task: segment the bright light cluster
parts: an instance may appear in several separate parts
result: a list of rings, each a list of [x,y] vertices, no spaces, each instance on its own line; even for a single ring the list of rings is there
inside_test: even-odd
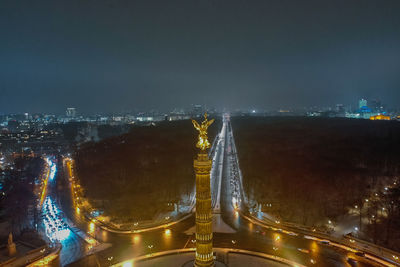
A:
[[[64,240],[68,238],[70,234],[70,230],[65,222],[63,221],[61,213],[49,195],[45,200],[42,211],[43,215],[43,222],[46,230],[46,234],[49,239],[54,242],[56,241],[60,241]]]
[[[52,162],[49,158],[46,158],[46,160],[50,168],[50,170],[49,179],[52,180],[54,179],[56,172],[56,164]]]

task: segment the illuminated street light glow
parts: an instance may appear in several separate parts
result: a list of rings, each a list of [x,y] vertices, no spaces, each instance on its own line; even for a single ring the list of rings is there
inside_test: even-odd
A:
[[[278,242],[281,240],[281,236],[280,235],[275,233],[274,236],[274,240]]]
[[[57,168],[56,164],[54,164],[48,157],[45,159],[47,163],[49,166],[50,170],[49,179],[52,180],[54,179],[56,172],[56,168]]]
[[[123,263],[122,262],[122,267],[132,267],[133,266],[133,262],[134,261],[130,260],[128,261],[127,261]]]
[[[136,234],[133,236],[133,240],[134,244],[137,244],[140,240],[141,239],[140,235]]]
[[[89,227],[89,233],[94,233],[95,229],[95,223],[94,222],[90,222]]]

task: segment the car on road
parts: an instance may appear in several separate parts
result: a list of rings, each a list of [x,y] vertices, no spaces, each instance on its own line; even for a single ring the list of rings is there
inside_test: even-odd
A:
[[[352,258],[348,257],[350,258],[347,258],[347,262],[350,266],[354,267],[359,265],[358,264],[356,260]]]
[[[365,255],[365,253],[361,251],[357,251],[356,253],[355,251],[355,255],[362,257],[366,256]]]
[[[308,249],[298,248],[298,252],[299,251],[306,254],[310,253],[310,251]]]

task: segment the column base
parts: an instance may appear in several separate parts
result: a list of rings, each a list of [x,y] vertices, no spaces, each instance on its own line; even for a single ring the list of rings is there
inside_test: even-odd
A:
[[[196,263],[196,261],[193,262],[193,267],[215,267],[215,263],[214,261],[207,263]]]
[[[218,261],[214,261],[212,265],[202,265],[200,266],[195,264],[195,260],[190,260],[192,261],[189,261],[182,265],[182,267],[206,267],[204,266],[211,267],[226,267],[229,266],[223,263]]]
[[[15,243],[12,243],[7,245],[8,253],[8,254],[10,257],[15,255],[17,254],[16,245]]]

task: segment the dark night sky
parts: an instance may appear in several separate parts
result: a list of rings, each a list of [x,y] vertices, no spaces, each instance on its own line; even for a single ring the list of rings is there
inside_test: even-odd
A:
[[[82,112],[117,111],[157,108],[164,109],[197,103],[230,108],[245,107],[268,108],[310,105],[333,105],[337,103],[354,104],[359,97],[378,98],[392,106],[397,106],[400,99],[400,0],[344,0],[286,1],[214,0],[106,1],[102,0],[42,1],[26,1],[4,0],[0,4],[0,113],[15,112],[63,112],[67,106],[75,106]]]

